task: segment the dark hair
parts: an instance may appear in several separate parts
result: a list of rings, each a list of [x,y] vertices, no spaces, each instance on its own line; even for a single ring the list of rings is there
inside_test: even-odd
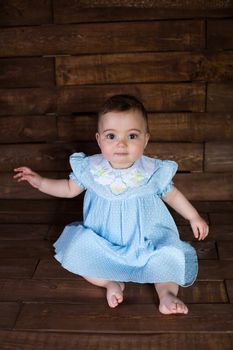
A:
[[[139,111],[142,115],[142,116],[145,121],[147,130],[148,130],[148,121],[147,114],[146,110],[144,106],[136,97],[130,95],[126,95],[120,94],[118,95],[114,95],[107,99],[104,103],[99,111],[98,115],[99,121],[101,117],[102,116],[108,112],[112,112],[114,111],[119,112],[133,110]]]

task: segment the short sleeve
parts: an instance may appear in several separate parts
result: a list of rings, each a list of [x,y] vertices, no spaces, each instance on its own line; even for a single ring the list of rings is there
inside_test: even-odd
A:
[[[70,156],[70,159],[69,159],[72,171],[69,175],[69,178],[73,181],[79,186],[85,189],[85,186],[83,182],[84,175],[84,171],[86,167],[87,163],[87,158],[85,154],[80,152],[81,153],[75,153]]]
[[[163,160],[158,160],[159,164],[158,170],[156,171],[157,185],[157,194],[161,197],[165,196],[166,194],[172,190],[173,181],[172,180],[178,168],[178,164],[176,162],[167,160],[161,161]]]

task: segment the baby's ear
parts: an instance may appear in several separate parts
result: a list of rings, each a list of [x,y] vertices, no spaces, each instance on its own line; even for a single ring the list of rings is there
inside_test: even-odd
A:
[[[95,135],[98,145],[99,145],[100,136],[98,132],[95,134]]]
[[[146,133],[146,139],[145,143],[144,148],[145,149],[147,145],[150,138],[150,134],[148,133]]]

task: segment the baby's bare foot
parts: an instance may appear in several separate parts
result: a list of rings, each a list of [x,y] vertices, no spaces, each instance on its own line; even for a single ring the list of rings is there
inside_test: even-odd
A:
[[[108,303],[111,308],[115,308],[120,303],[122,303],[123,299],[123,292],[125,287],[124,283],[120,282],[115,282],[109,281],[106,286],[107,291],[106,294],[107,299]]]
[[[167,314],[165,315],[172,314],[186,314],[188,313],[188,309],[186,305],[179,299],[174,295],[172,293],[168,292],[160,301],[159,310],[162,314]]]

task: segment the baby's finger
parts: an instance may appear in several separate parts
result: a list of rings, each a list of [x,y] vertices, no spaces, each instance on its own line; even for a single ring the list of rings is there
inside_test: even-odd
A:
[[[18,167],[20,168],[15,168],[14,170],[15,172],[19,172],[27,174],[29,174],[33,171],[29,168],[27,167]]]
[[[198,239],[199,235],[199,232],[197,227],[196,226],[192,226],[193,233],[195,238]]]
[[[12,177],[15,179],[22,177],[23,174],[20,172],[16,174]]]
[[[207,237],[208,233],[208,225],[207,227],[203,227],[201,230],[201,239],[203,240]]]

